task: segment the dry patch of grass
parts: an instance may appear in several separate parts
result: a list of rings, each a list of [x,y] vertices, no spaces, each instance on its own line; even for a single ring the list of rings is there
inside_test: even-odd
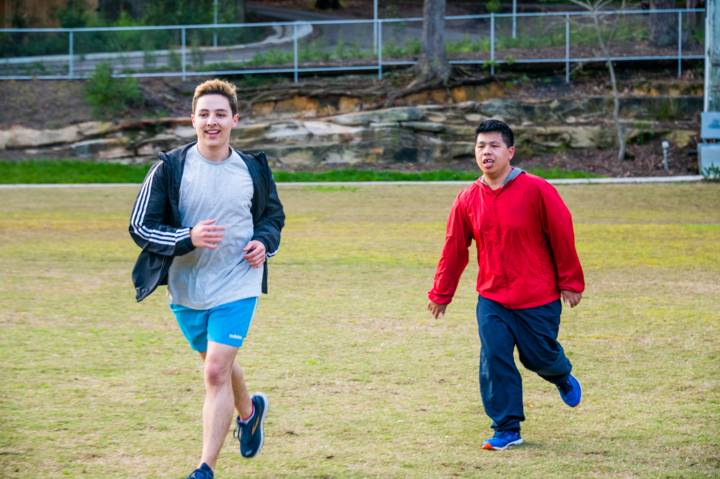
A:
[[[437,322],[423,309],[443,240],[446,215],[459,187],[374,185],[351,190],[312,190],[284,185],[280,192],[289,217],[281,250],[270,266],[270,295],[263,298],[248,338],[237,359],[245,368],[251,390],[265,390],[271,402],[265,450],[255,461],[243,460],[229,437],[219,464],[218,477],[476,477],[498,475],[517,477],[717,477],[720,472],[720,441],[713,429],[720,419],[719,289],[720,279],[720,187],[716,185],[587,186],[558,188],[575,216],[578,246],[589,286],[580,308],[564,311],[561,340],[585,389],[584,403],[573,411],[562,404],[554,387],[523,370],[527,421],[524,426],[525,445],[501,454],[479,450],[491,431],[480,401],[477,382],[478,343],[475,317],[474,268],[471,264],[446,318]],[[162,290],[136,305],[129,274],[137,252],[127,233],[126,221],[136,192],[133,188],[0,190],[0,361],[0,467],[5,477],[185,477],[198,459],[201,441],[200,417],[204,390],[200,363],[179,332]]]

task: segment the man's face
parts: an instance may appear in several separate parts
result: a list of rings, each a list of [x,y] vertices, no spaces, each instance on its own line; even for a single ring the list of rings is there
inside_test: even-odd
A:
[[[216,148],[228,145],[231,131],[237,124],[239,116],[235,115],[233,118],[229,100],[223,95],[212,94],[200,97],[197,102],[195,113],[191,116],[193,125],[196,131],[199,143],[210,148]]]
[[[476,142],[475,154],[477,163],[484,175],[488,175],[492,177],[504,171],[509,167],[509,163],[513,156],[515,151],[514,147],[508,147],[502,138],[501,132],[492,132],[490,133],[482,133],[478,134]]]

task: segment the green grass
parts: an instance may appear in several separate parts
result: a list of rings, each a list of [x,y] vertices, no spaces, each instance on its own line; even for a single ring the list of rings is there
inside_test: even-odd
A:
[[[0,184],[71,184],[94,183],[141,183],[151,165],[142,166],[78,161],[23,161],[21,162],[0,162]],[[320,172],[304,171],[295,172],[275,171],[274,175],[276,182],[327,182],[350,181],[475,181],[481,173],[441,170],[413,173],[350,169],[343,169]],[[558,168],[552,169],[530,169],[529,172],[547,179],[562,178],[591,178],[600,176],[591,173],[580,171],[565,171]]]
[[[560,339],[584,388],[584,402],[574,410],[563,405],[554,387],[522,368],[526,421],[523,425],[524,445],[500,454],[479,450],[491,431],[480,400],[477,381],[479,345],[474,315],[476,266],[472,260],[445,318],[435,322],[424,309],[443,241],[448,210],[462,185],[365,185],[351,188],[280,185],[279,192],[288,216],[280,253],[270,261],[270,294],[264,297],[239,357],[251,391],[265,391],[270,398],[265,447],[258,459],[242,460],[229,433],[216,477],[306,478],[549,477],[720,477],[720,440],[715,430],[720,420],[720,216],[720,183],[687,185],[558,186],[573,215],[578,249],[588,287],[579,308],[564,310]],[[162,288],[141,304],[135,303],[130,273],[139,250],[127,235],[127,222],[138,187],[0,189],[0,468],[6,477],[185,478],[200,457],[203,386],[201,362],[182,339]]]
[[[142,183],[151,165],[136,166],[113,163],[82,161],[39,161],[31,160],[26,161],[11,162],[7,161],[0,162],[0,183],[5,184],[72,184],[95,183]]]

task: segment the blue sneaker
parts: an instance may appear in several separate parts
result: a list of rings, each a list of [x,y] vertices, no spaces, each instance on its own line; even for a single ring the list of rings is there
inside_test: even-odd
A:
[[[267,412],[269,403],[267,397],[262,393],[257,393],[251,397],[254,408],[254,414],[247,423],[241,422],[239,418],[235,419],[238,427],[233,434],[234,438],[237,431],[239,440],[242,457],[249,458],[256,456],[260,451],[263,445],[264,439],[263,425]]]
[[[201,468],[197,469],[190,474],[187,479],[214,479],[214,474],[210,467],[206,463],[202,463]]]
[[[484,442],[482,449],[495,450],[504,450],[513,445],[518,445],[524,443],[519,432],[509,431],[497,431],[494,436]]]
[[[582,390],[579,381],[573,376],[570,374],[565,384],[557,385],[562,400],[570,407],[575,407],[580,404],[582,397]]]

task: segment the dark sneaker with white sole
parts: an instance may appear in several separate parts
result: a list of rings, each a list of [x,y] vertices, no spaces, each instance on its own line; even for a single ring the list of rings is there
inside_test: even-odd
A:
[[[509,446],[522,444],[523,442],[519,432],[511,431],[497,431],[494,436],[485,441],[482,448],[485,449],[498,451],[507,449]]]
[[[574,408],[579,405],[582,399],[582,390],[579,381],[575,377],[570,374],[568,378],[564,384],[557,385],[562,400],[569,406]]]
[[[199,469],[197,469],[190,474],[187,479],[214,479],[214,473],[206,463],[203,463]]]
[[[262,393],[256,393],[252,398],[254,413],[248,422],[242,422],[238,417],[236,420],[238,427],[233,435],[235,437],[236,432],[239,439],[241,453],[244,458],[251,458],[257,455],[260,451],[263,445],[264,437],[263,425],[265,420],[269,405],[267,397]]]

